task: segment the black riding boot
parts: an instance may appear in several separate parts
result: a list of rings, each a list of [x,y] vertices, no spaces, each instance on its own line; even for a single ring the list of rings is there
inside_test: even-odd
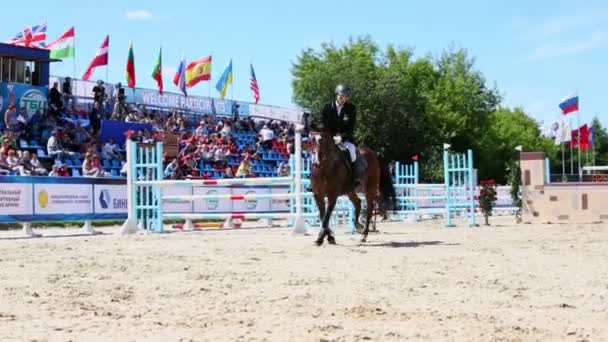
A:
[[[351,164],[352,169],[353,181],[354,186],[357,187],[361,184],[360,177],[360,172],[357,160]]]

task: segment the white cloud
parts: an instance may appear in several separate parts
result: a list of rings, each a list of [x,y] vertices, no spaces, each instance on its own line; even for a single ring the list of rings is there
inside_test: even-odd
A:
[[[147,20],[151,18],[152,17],[152,13],[146,10],[142,9],[138,10],[134,10],[128,11],[125,14],[125,18],[129,19],[130,20]]]
[[[598,11],[594,11],[574,13],[569,13],[566,15],[558,15],[542,19],[515,17],[510,20],[510,25],[519,32],[520,36],[534,40],[545,40],[554,37],[577,32],[584,32],[593,29],[598,30],[608,26],[608,12],[603,9]]]
[[[599,31],[591,34],[586,38],[574,41],[564,41],[552,43],[544,43],[534,49],[531,54],[527,57],[527,61],[540,61],[570,55],[577,55],[590,50],[604,46],[608,43],[608,35],[604,32]]]

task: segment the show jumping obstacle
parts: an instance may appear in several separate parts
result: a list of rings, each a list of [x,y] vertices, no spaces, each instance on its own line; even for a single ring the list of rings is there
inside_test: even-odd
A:
[[[406,164],[395,163],[394,175],[398,209],[396,214],[400,216],[413,216],[418,218],[423,215],[444,215],[446,222],[446,227],[453,227],[452,218],[457,214],[462,214],[469,217],[469,226],[475,226],[475,186],[472,150],[467,150],[467,153],[450,153],[446,148],[443,153],[444,171],[444,184],[419,184],[419,169],[417,161],[410,165]]]
[[[157,142],[153,144],[137,143],[127,139],[127,157],[128,219],[123,225],[122,234],[132,233],[141,230],[160,233],[164,231],[164,219],[171,219],[186,220],[187,224],[192,220],[219,219],[231,220],[236,219],[289,219],[295,233],[303,233],[307,230],[302,211],[302,160],[301,127],[297,127],[295,135],[295,157],[293,172],[290,177],[257,178],[218,179],[214,180],[163,180],[163,149],[162,142]],[[263,212],[245,213],[163,213],[163,202],[186,201],[218,200],[227,199],[236,201],[245,200],[270,199],[293,199],[294,205],[294,211],[286,213]],[[201,195],[163,196],[163,187],[234,186],[253,186],[289,185],[293,189],[291,193],[281,194],[232,195]]]
[[[233,220],[264,219],[271,220],[286,219],[296,233],[305,233],[308,225],[317,225],[319,221],[318,212],[311,193],[303,190],[303,186],[309,187],[311,163],[310,159],[296,158],[302,156],[301,127],[295,133],[295,154],[290,157],[291,176],[287,177],[224,179],[204,180],[163,180],[162,143],[158,142],[151,144],[127,141],[127,158],[128,218],[122,229],[123,234],[141,230],[160,233],[164,231],[164,220],[185,220],[184,229],[193,228],[192,220]],[[475,189],[472,151],[468,150],[466,154],[453,154],[444,149],[444,184],[418,184],[418,162],[411,165],[395,164],[395,186],[398,192],[398,215],[445,215],[446,226],[452,227],[452,217],[457,213],[469,217],[469,226],[475,226]],[[244,201],[269,200],[290,200],[289,212],[176,213],[163,213],[163,202],[187,202],[218,200]],[[289,186],[289,193],[280,193],[245,195],[226,194],[206,195],[163,195],[163,189],[169,187],[256,186],[276,186]],[[345,198],[339,198],[331,224],[347,224],[350,233],[355,233],[354,210],[349,200]],[[425,207],[428,202],[443,202],[443,207]]]

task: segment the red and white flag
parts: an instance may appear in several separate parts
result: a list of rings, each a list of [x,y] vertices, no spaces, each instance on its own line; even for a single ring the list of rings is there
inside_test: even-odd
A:
[[[250,66],[250,71],[251,75],[250,84],[250,88],[253,92],[254,99],[256,104],[259,102],[260,98],[260,92],[259,87],[254,69],[251,63]]]
[[[95,68],[101,66],[107,65],[108,63],[109,36],[106,36],[103,42],[99,48],[96,55],[88,67],[83,76],[83,80],[89,80],[93,73]]]

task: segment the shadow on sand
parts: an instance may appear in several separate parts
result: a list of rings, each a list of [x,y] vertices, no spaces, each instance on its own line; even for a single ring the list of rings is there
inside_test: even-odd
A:
[[[46,239],[66,238],[81,237],[96,237],[98,236],[113,235],[109,233],[99,232],[95,233],[97,234],[83,233],[62,234],[52,235],[30,236],[23,235],[0,237],[0,241],[3,240],[13,240]],[[35,232],[40,234],[39,231]]]
[[[437,245],[448,246],[456,246],[461,244],[453,243],[445,243],[441,241],[412,241],[402,242],[388,241],[390,242],[376,243],[368,243],[360,244],[360,246],[365,247],[380,247],[403,248],[414,248],[424,246],[433,246]]]

